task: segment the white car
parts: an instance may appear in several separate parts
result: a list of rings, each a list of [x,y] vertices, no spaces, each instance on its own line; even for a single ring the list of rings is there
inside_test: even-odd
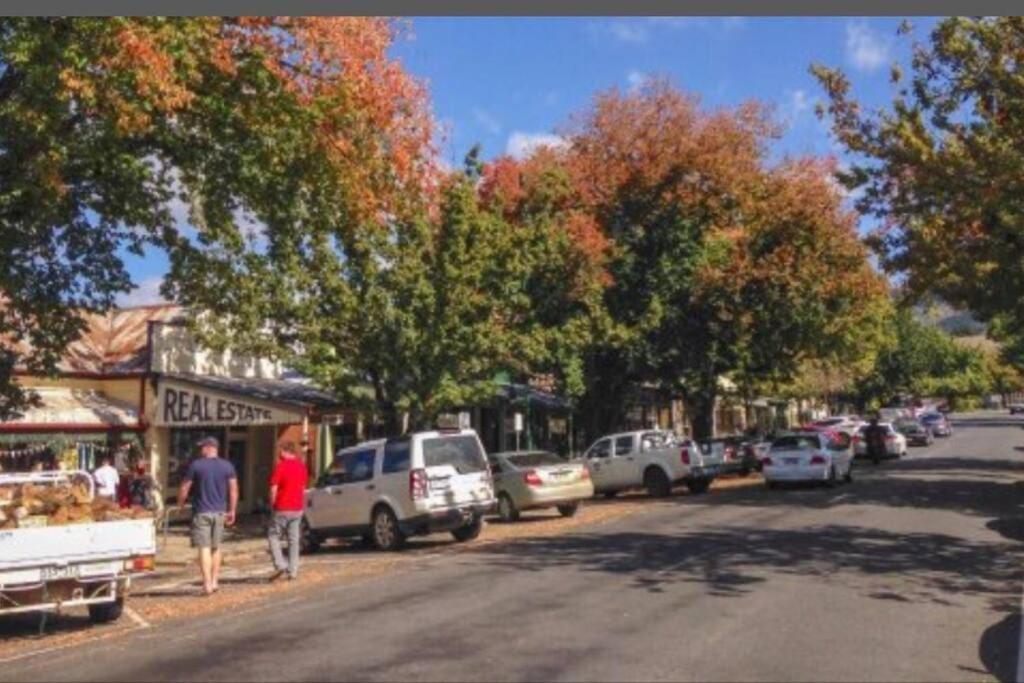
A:
[[[893,423],[885,422],[879,422],[879,426],[886,430],[886,454],[897,458],[905,456],[908,450],[908,445],[906,437],[894,428]],[[858,429],[853,436],[854,452],[856,457],[866,457],[868,454],[868,448],[865,436],[866,429],[870,425],[865,425]]]
[[[621,491],[643,488],[653,497],[664,497],[670,495],[675,484],[684,483],[691,493],[700,494],[707,492],[714,478],[721,473],[722,459],[709,454],[703,454],[699,446],[691,440],[679,440],[670,432],[659,430],[641,430],[606,436],[598,440],[585,452],[584,457],[596,492],[611,498]]]
[[[774,488],[781,482],[820,482],[832,485],[841,478],[848,482],[852,480],[853,453],[849,436],[839,433],[829,434],[813,431],[806,431],[782,436],[774,440],[768,455],[763,462],[763,474],[768,488]]]
[[[366,442],[338,451],[329,470],[322,475],[315,488],[306,491],[302,541],[305,552],[315,551],[327,537],[360,537],[383,551],[401,548],[409,536],[448,531],[460,542],[476,538],[481,531],[483,516],[495,508],[493,483],[484,450],[475,431],[469,429],[417,432],[400,438]]]
[[[864,424],[860,417],[855,415],[840,415],[824,418],[816,421],[809,426],[815,431],[829,432],[827,431],[843,432],[847,434],[852,435],[860,426]]]

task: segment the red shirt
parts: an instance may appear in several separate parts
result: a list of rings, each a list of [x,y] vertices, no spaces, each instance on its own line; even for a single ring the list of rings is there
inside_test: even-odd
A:
[[[277,486],[276,498],[273,502],[274,511],[293,512],[302,512],[304,505],[304,493],[308,480],[308,471],[305,464],[299,458],[280,458],[270,478],[270,486]]]

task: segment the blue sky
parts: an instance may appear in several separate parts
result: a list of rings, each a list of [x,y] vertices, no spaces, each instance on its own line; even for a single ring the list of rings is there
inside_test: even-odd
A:
[[[697,94],[708,108],[732,106],[751,98],[773,104],[785,132],[774,148],[773,155],[798,154],[843,155],[813,111],[822,93],[807,71],[812,61],[843,68],[853,83],[855,95],[868,105],[890,102],[889,65],[896,59],[906,64],[910,40],[896,35],[899,18],[660,18],[427,18],[411,20],[411,35],[400,40],[393,52],[411,73],[427,81],[435,115],[448,133],[441,151],[443,159],[456,167],[473,144],[481,143],[486,159],[505,153],[520,154],[539,141],[550,140],[571,114],[586,107],[594,93],[614,86],[626,91],[652,76],[666,76],[682,89]],[[162,254],[151,250],[144,259],[127,257],[130,272],[140,288],[122,300],[125,304],[157,301],[156,290],[168,264]],[[932,21],[915,19],[915,36],[923,38]]]

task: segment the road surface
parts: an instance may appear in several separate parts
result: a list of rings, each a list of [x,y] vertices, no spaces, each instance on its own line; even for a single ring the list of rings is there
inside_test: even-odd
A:
[[[760,487],[651,502],[641,513],[564,535],[485,545],[464,552],[432,554],[387,574],[291,594],[287,602],[265,604],[200,620],[173,621],[119,637],[3,663],[0,680],[586,680],[808,680],[1015,680],[1018,675],[1024,546],[1024,420],[1013,417],[961,417],[956,435],[883,466],[859,465],[854,483],[830,489],[768,491]]]

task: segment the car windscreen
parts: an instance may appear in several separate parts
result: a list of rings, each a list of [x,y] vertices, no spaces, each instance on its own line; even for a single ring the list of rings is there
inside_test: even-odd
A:
[[[774,442],[771,447],[771,451],[798,450],[811,450],[819,447],[818,436],[791,436],[781,437]]]
[[[943,421],[944,417],[940,414],[929,414],[922,417],[921,421],[925,423],[934,423]]]
[[[563,459],[554,454],[545,452],[539,452],[535,453],[529,453],[507,456],[509,462],[518,468],[523,468],[538,467],[552,465],[561,465],[566,463]]]
[[[484,455],[477,439],[470,435],[454,435],[424,439],[422,443],[424,466],[428,468],[448,465],[453,467],[459,474],[465,474],[487,470],[487,465]]]
[[[895,424],[895,428],[899,431],[912,431],[918,429],[921,425],[915,420],[898,420]]]

